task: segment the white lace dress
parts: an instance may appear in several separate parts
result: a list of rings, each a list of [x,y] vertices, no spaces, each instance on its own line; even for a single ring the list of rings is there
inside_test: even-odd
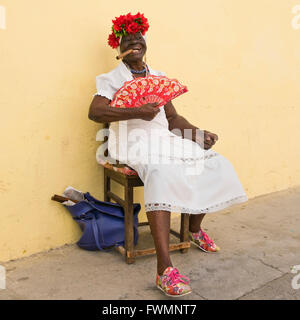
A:
[[[163,106],[153,120],[149,121],[134,119],[110,123],[108,145],[108,149],[111,157],[125,163],[138,172],[140,178],[144,184],[144,193],[145,211],[165,210],[173,212],[195,214],[216,212],[234,204],[245,202],[248,198],[238,178],[233,166],[225,157],[211,149],[207,150],[202,149],[200,145],[186,138],[182,138],[168,130],[168,122]],[[115,93],[125,82],[133,79],[131,73],[122,62],[110,72],[96,77],[97,94],[112,100]],[[164,73],[149,68],[151,75],[164,75]],[[97,157],[103,158],[102,154],[98,153]]]

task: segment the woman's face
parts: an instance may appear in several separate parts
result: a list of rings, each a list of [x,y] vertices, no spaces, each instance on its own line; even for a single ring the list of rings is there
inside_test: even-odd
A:
[[[136,34],[129,34],[125,36],[123,36],[120,45],[120,51],[121,53],[130,49],[133,49],[133,52],[125,57],[124,60],[129,61],[133,61],[142,60],[144,55],[146,52],[147,48],[146,43],[141,33],[137,32]]]

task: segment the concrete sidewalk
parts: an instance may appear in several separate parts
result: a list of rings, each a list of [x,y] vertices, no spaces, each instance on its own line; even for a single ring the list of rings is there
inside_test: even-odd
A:
[[[193,246],[186,255],[176,252],[171,253],[173,263],[182,273],[190,278],[193,292],[182,299],[300,299],[300,290],[293,289],[291,283],[296,274],[291,273],[291,268],[296,265],[300,265],[300,187],[255,198],[245,203],[206,216],[203,227],[221,248],[219,253],[205,253]],[[121,255],[115,251],[108,253],[84,251],[75,245],[68,245],[58,249],[2,264],[6,269],[7,278],[6,283],[7,289],[0,291],[0,299],[172,299],[165,296],[155,287],[156,257],[152,256],[137,258],[136,263],[132,265],[125,264]],[[152,241],[148,227],[141,227],[139,247],[148,246]],[[180,216],[173,213],[172,224],[178,226]],[[171,235],[171,241],[175,240]]]

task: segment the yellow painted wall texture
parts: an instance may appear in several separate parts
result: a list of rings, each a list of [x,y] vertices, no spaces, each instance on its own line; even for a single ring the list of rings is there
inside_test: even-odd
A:
[[[122,13],[142,11],[149,20],[147,61],[152,68],[165,71],[169,77],[175,77],[188,86],[189,92],[174,101],[175,108],[193,124],[218,134],[220,139],[213,149],[225,156],[232,162],[249,198],[299,185],[300,173],[298,162],[300,150],[296,143],[299,138],[300,98],[300,31],[291,24],[293,17],[297,20],[291,9],[300,1],[278,0],[193,0],[184,2],[171,0],[159,1],[109,1],[93,0],[85,1],[63,0],[0,0],[0,5],[6,8],[6,29],[0,29],[0,81],[1,127],[0,190],[1,202],[0,225],[0,261],[7,261],[66,244],[76,242],[80,235],[80,230],[67,211],[59,204],[50,200],[54,193],[61,193],[69,185],[103,199],[103,169],[96,163],[95,153],[100,143],[95,141],[96,133],[102,125],[90,121],[87,116],[89,105],[95,92],[95,76],[109,71],[117,65],[116,52],[107,45],[107,38],[111,28],[111,20]],[[135,202],[143,203],[143,188],[135,190]],[[141,217],[146,218],[143,210]]]

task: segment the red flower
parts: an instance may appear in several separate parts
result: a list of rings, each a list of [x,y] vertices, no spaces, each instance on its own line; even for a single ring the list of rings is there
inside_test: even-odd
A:
[[[113,27],[113,29],[117,31],[121,31],[122,30],[121,26],[117,25],[119,24],[114,24]]]
[[[121,16],[112,21],[114,25],[115,26],[120,30],[115,29],[115,30],[120,31],[122,30],[122,24],[124,24],[125,26],[126,22],[126,17],[123,15],[121,15]]]
[[[131,13],[128,13],[125,17],[125,21],[126,27],[130,24],[132,23],[133,19]]]
[[[127,28],[128,33],[134,34],[138,32],[139,30],[140,32],[140,26],[135,22],[133,22],[129,24]]]
[[[148,21],[147,18],[144,17],[144,15],[138,12],[137,14],[133,16],[134,21],[136,21],[140,26],[139,32],[140,30],[142,34],[145,35],[145,32],[148,31],[149,27]]]
[[[148,20],[143,16],[145,15],[138,12],[135,16],[130,13],[117,17],[116,16],[114,20],[112,20],[113,24],[113,32],[109,37],[108,42],[110,46],[114,48],[118,47],[119,43],[119,39],[121,35],[125,35],[129,33],[132,34],[136,34],[134,33],[141,32],[143,36],[149,28]]]
[[[109,36],[108,40],[108,44],[113,48],[117,48],[119,45],[119,38],[116,37],[114,33],[111,33]]]
[[[142,25],[144,23],[148,20],[143,16],[145,15],[141,14],[138,12],[137,14],[133,16],[134,21],[135,20],[139,19],[141,22]]]

